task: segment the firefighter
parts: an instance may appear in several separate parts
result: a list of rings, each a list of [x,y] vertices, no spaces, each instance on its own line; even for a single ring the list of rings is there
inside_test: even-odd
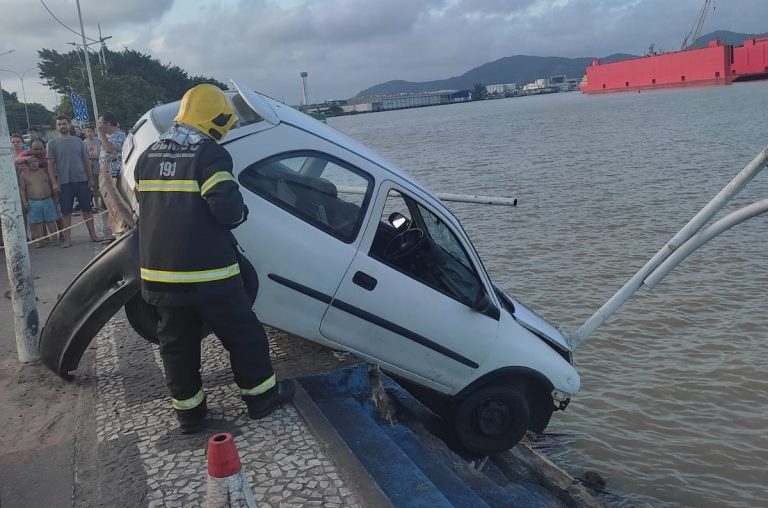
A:
[[[166,381],[182,433],[192,433],[201,429],[207,410],[200,372],[203,329],[207,325],[229,352],[231,368],[251,418],[261,418],[292,399],[295,388],[291,380],[277,381],[271,364],[265,330],[254,313],[241,276],[235,239],[230,230],[246,221],[248,213],[232,171],[232,158],[218,143],[237,120],[231,103],[217,86],[202,83],[187,91],[181,101],[179,111],[169,131],[141,155],[136,166],[135,177],[139,209],[140,261],[142,298],[155,307],[159,318],[157,332]]]

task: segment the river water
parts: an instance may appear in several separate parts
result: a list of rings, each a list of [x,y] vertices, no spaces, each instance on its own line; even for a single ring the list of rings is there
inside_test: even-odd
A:
[[[572,93],[516,98],[334,118],[328,123],[378,151],[436,191],[501,195],[519,198],[518,208],[449,203],[467,230],[495,282],[553,322],[573,332],[768,143],[768,82],[760,82],[722,87],[595,96]],[[768,347],[768,214],[743,223],[704,246],[667,277],[654,291],[643,289],[576,351],[575,361],[582,378],[582,388],[565,413],[555,413],[549,427],[546,453],[574,476],[597,470],[607,481],[605,501],[614,506],[768,507]],[[768,196],[768,169],[761,174],[718,216]]]

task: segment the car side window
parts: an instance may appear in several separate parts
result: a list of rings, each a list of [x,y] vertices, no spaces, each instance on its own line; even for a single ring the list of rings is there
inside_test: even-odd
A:
[[[459,240],[447,225],[436,215],[413,199],[406,196],[395,190],[390,190],[369,252],[370,256],[454,299],[468,306],[472,306],[483,290],[480,280]]]
[[[291,152],[254,163],[240,173],[239,180],[244,187],[305,221],[349,244],[356,238],[365,215],[373,187],[373,178],[361,170],[331,156],[317,152]]]

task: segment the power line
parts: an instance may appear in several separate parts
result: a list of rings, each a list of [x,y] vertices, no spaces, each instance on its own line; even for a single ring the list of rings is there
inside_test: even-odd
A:
[[[43,6],[48,12],[58,23],[71,32],[77,35],[82,35],[81,33],[76,31],[72,29],[57,18],[44,2],[44,0],[40,0],[40,1]],[[94,42],[98,42],[98,40],[92,39],[88,37],[85,37],[89,40]]]

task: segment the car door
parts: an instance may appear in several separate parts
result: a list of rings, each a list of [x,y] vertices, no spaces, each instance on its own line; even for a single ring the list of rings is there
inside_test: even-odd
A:
[[[321,324],[321,332],[325,337],[381,364],[387,369],[444,392],[451,392],[464,386],[496,342],[498,326],[498,312],[481,312],[472,307],[477,295],[488,291],[468,253],[471,249],[436,210],[418,198],[416,193],[392,182],[386,181],[380,186],[370,220],[360,246]],[[398,244],[399,234],[422,235],[421,243],[414,252],[392,259],[387,256],[387,250]]]
[[[329,303],[357,250],[373,190],[373,177],[345,161],[341,148],[285,124],[228,145],[249,214],[248,220],[233,232],[259,277],[259,290],[254,309],[260,319],[272,326],[311,339],[321,339],[319,332],[320,323]],[[339,193],[337,187],[352,186],[360,191],[351,195]]]

